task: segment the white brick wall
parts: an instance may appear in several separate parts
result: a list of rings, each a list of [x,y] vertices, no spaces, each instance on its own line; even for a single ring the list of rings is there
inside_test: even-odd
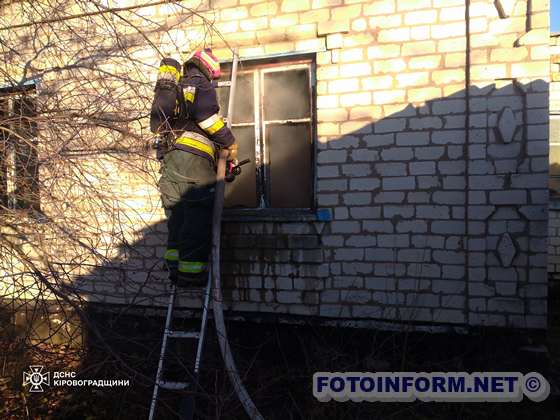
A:
[[[374,0],[367,2],[316,0],[238,1],[213,1],[212,15],[230,47],[240,47],[242,59],[261,55],[317,50],[317,206],[332,209],[333,222],[228,222],[224,224],[224,255],[225,295],[232,309],[343,318],[375,318],[392,321],[410,321],[510,327],[544,328],[546,324],[547,144],[547,120],[541,116],[548,110],[548,43],[547,0],[533,0],[529,11],[525,2],[518,2],[509,18],[500,18],[494,0],[482,0],[471,4],[469,24],[471,50],[468,59],[464,2],[431,0]],[[223,41],[214,37],[214,52],[225,60],[232,54]],[[165,9],[158,9],[158,16],[165,16]],[[99,283],[94,290],[101,291],[104,283]],[[193,298],[185,305],[198,305]],[[163,247],[164,231],[158,237]]]

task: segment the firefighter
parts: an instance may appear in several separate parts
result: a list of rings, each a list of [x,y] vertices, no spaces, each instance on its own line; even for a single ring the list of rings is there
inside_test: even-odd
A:
[[[211,229],[216,177],[216,160],[219,149],[223,148],[229,151],[228,160],[236,161],[237,149],[234,137],[220,115],[216,92],[211,81],[220,77],[220,64],[210,50],[196,50],[185,62],[182,68],[176,60],[167,57],[161,60],[150,117],[150,127],[160,140],[161,175],[158,185],[168,224],[168,242],[164,257],[171,281],[180,286],[203,286],[206,281],[208,260],[211,248]]]

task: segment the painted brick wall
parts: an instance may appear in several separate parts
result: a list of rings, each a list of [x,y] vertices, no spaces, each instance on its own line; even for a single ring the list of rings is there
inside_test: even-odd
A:
[[[550,285],[549,289],[550,293],[549,303],[551,309],[550,313],[551,325],[557,325],[558,313],[558,305],[560,297],[560,229],[560,202],[555,198],[550,201],[549,212],[549,257],[548,270],[550,281]],[[551,76],[550,89],[550,113],[560,113],[560,34],[552,34],[550,41]]]
[[[332,209],[333,221],[260,221],[224,223],[224,270],[227,306],[235,310],[352,319],[533,328],[546,328],[547,266],[548,89],[549,73],[548,1],[515,2],[471,1],[467,23],[464,0],[289,0],[264,2],[259,0],[216,0],[204,15],[212,19],[230,46],[238,47],[242,58],[293,52],[317,52],[317,200],[319,208]],[[162,304],[166,285],[163,272],[154,267],[162,252],[165,235],[162,212],[144,212],[154,226],[143,230],[134,244],[138,252],[122,260],[119,273],[126,270],[126,282],[116,282],[110,270],[97,269],[94,276],[80,278],[80,285],[91,290],[91,299],[114,303]],[[197,45],[207,28],[195,22],[168,35],[179,44]],[[150,48],[134,51],[134,57],[156,66],[158,59]],[[138,186],[139,196],[155,207],[153,186]],[[218,37],[212,39],[216,53],[225,60],[232,55]],[[166,16],[168,6],[156,6],[148,14],[160,19]],[[200,306],[198,295],[183,297],[185,306]],[[179,52],[161,38],[161,51],[174,54]]]

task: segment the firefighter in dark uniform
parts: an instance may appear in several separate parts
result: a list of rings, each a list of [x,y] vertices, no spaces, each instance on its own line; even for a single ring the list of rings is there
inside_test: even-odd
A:
[[[211,249],[212,216],[215,190],[217,152],[221,147],[229,150],[229,160],[236,160],[237,148],[234,137],[220,115],[215,89],[211,81],[220,77],[220,64],[210,50],[197,50],[187,59],[182,68],[176,60],[169,58],[163,59],[160,65],[150,117],[151,130],[159,136],[162,162],[161,175],[158,185],[168,221],[168,242],[164,257],[171,281],[180,286],[200,286],[206,283],[208,259]]]

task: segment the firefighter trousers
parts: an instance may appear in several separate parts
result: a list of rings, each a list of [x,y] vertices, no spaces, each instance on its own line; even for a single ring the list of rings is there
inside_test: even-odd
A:
[[[164,258],[169,271],[170,279],[178,284],[203,283],[206,276],[208,261],[211,247],[212,218],[215,190],[216,176],[214,164],[205,158],[183,150],[173,150],[165,154],[162,164],[160,179],[158,185],[167,218],[168,232],[167,247]]]

